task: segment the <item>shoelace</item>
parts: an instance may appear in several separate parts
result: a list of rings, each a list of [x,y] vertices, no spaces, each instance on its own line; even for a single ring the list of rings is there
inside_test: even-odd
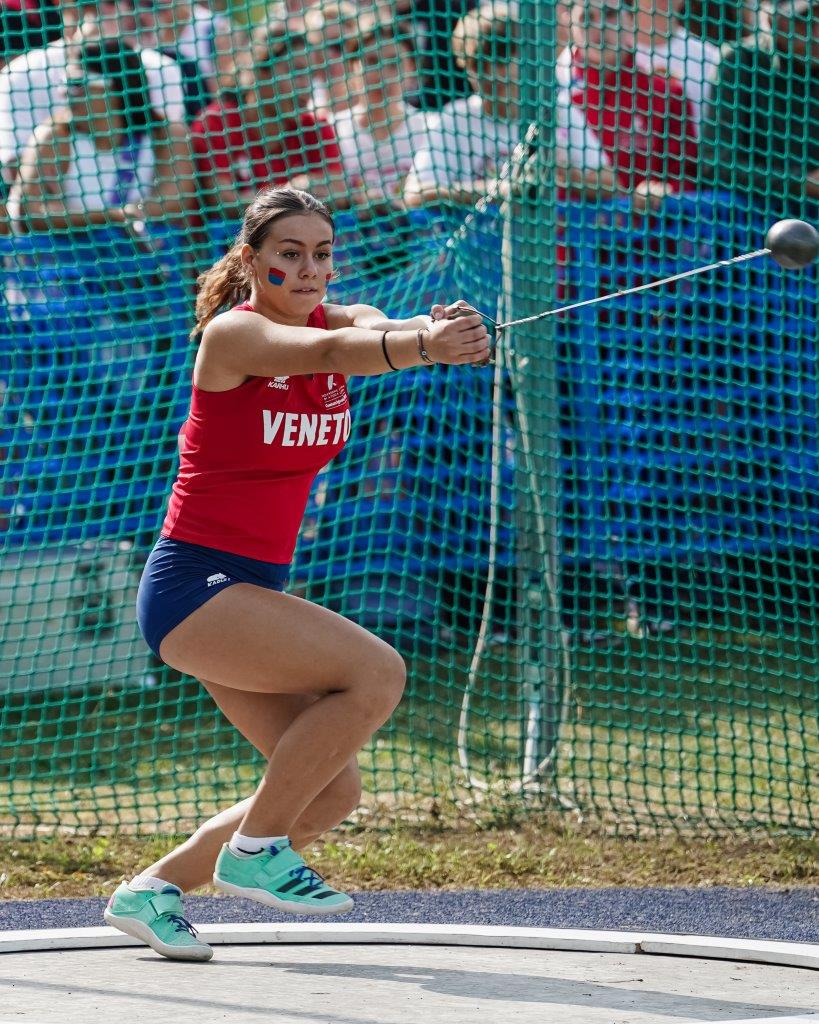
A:
[[[303,865],[299,867],[291,869],[287,874],[302,881],[307,881],[310,889],[322,888],[324,884],[324,880],[320,874],[307,865]]]
[[[198,933],[191,923],[181,915],[173,914],[168,914],[168,920],[174,924],[176,931],[181,932],[186,931],[190,933],[194,938],[198,938]]]

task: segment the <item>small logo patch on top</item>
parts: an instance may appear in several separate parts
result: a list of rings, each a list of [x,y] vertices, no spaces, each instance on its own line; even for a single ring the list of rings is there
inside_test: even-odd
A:
[[[209,588],[222,583],[229,582],[230,578],[222,573],[217,573],[208,577],[206,582]]]
[[[347,392],[344,383],[336,383],[336,378],[333,373],[327,376],[327,391],[321,394],[325,404],[325,408],[330,409],[337,408],[343,405],[347,402]]]
[[[289,376],[278,376],[268,381],[267,387],[282,390],[289,390]]]

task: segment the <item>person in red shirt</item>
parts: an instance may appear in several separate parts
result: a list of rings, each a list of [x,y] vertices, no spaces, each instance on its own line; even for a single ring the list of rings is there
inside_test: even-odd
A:
[[[341,157],[332,125],[310,109],[313,87],[305,37],[284,21],[272,21],[254,33],[249,63],[236,71],[236,90],[209,105],[191,127],[192,142],[199,181],[205,205],[224,217],[238,216],[262,187],[290,184],[310,192],[335,207],[347,196]]]
[[[470,365],[489,358],[489,338],[480,316],[453,306],[434,306],[431,315],[393,321],[373,306],[324,304],[333,268],[334,224],[326,206],[307,193],[286,187],[262,190],[246,212],[239,240],[199,281],[195,335],[201,337],[194,366],[190,413],[180,438],[180,465],[161,535],[147,561],[137,597],[137,619],[148,645],[167,665],[199,679],[227,718],[270,761],[255,794],[202,825],[187,842],[115,890],[104,920],[172,959],[208,960],[213,954],[182,914],[181,892],[213,881],[219,889],[293,913],[330,914],[349,910],[353,900],[327,885],[295,851],[349,816],[361,797],[357,753],[398,705],[406,678],[403,660],[388,644],[342,616],[303,599],[282,593],[310,488],[319,470],[342,448],[351,430],[347,377],[376,375],[435,362]]]
[[[14,56],[27,51],[44,47],[63,36],[64,27],[59,0],[0,0],[0,68],[9,62]]]
[[[648,72],[637,64],[636,26],[632,12],[624,5],[611,6],[604,0],[584,0],[572,9],[572,81],[568,98],[562,98],[576,109],[566,119],[573,126],[566,131],[564,145],[557,148],[564,161],[564,184],[611,197],[624,193],[631,196],[637,209],[655,206],[664,196],[678,193],[696,179],[696,124],[682,84],[671,76]],[[585,134],[578,130],[578,116],[584,122]]]

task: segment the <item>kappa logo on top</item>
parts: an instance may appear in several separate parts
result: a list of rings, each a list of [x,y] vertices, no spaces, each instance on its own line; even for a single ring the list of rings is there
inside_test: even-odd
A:
[[[229,582],[230,578],[222,573],[217,573],[208,577],[206,582],[208,587],[209,588],[222,583]]]
[[[289,375],[278,376],[268,381],[267,387],[282,390],[289,390]]]

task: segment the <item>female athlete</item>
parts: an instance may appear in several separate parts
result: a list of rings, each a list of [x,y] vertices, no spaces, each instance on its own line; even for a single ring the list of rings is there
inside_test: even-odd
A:
[[[433,306],[432,315],[394,322],[373,306],[323,303],[333,270],[333,220],[324,205],[309,194],[286,186],[261,192],[246,212],[239,240],[200,280],[195,334],[202,333],[194,368],[190,414],[180,437],[180,467],[160,536],[146,564],[138,594],[138,622],[149,647],[170,666],[199,679],[227,718],[269,761],[255,794],[204,823],[185,843],[115,890],[104,920],[172,959],[209,960],[213,952],[182,914],[181,893],[212,881],[220,890],[296,914],[333,914],[351,909],[352,900],[326,883],[296,851],[348,817],[361,797],[356,754],[397,707],[405,682],[405,663],[390,645],[336,613],[282,592],[311,486],[318,471],[340,451],[351,430],[346,377],[381,374],[427,363],[474,364],[489,358],[488,334],[478,314],[446,319],[456,307]]]

